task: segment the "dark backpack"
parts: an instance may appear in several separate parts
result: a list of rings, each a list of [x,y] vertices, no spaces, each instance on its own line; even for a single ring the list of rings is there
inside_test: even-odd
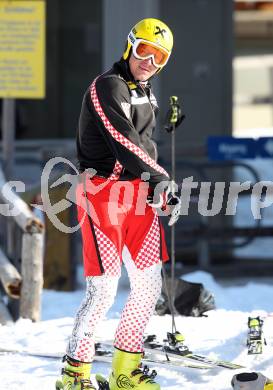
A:
[[[178,313],[185,316],[192,316],[196,317],[201,316],[207,311],[215,309],[215,302],[213,294],[204,288],[203,284],[199,283],[194,283],[186,281],[182,279],[175,279],[173,288],[175,293],[175,298],[174,302],[176,314]],[[165,289],[165,284],[167,284],[167,288],[170,295],[171,289],[171,278],[165,277],[166,283],[163,282],[163,286],[161,295],[157,303],[156,308],[156,313],[159,315],[170,314],[169,304],[168,297],[167,293]]]

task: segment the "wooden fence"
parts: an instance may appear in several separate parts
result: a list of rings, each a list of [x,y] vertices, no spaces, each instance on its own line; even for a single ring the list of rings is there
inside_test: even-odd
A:
[[[43,284],[43,265],[44,225],[32,212],[29,207],[12,189],[10,185],[5,179],[4,174],[0,168],[0,202],[4,205],[8,206],[13,215],[4,217],[6,228],[11,219],[21,234],[16,234],[16,239],[20,240],[19,247],[21,248],[20,265],[19,270],[12,262],[11,256],[6,254],[4,250],[0,248],[0,280],[4,291],[8,298],[19,299],[19,316],[23,318],[27,318],[37,322],[40,318],[41,304],[41,296]],[[0,323],[5,324],[12,321],[12,316],[4,300],[0,300]],[[7,234],[12,234],[12,230]]]

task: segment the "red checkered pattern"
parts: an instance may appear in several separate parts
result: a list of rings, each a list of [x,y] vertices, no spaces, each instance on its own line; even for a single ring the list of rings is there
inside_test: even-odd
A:
[[[140,158],[148,165],[162,174],[169,177],[168,173],[160,166],[146,153],[140,148],[125,137],[119,132],[114,128],[106,116],[101,106],[97,95],[96,88],[96,78],[90,87],[91,99],[95,109],[102,121],[105,127],[109,132],[114,139],[135,154]]]
[[[80,339],[76,352],[73,356],[74,359],[79,360],[85,362],[90,362],[90,356],[94,356],[95,350],[95,346],[93,341],[89,339],[83,338],[84,339]]]
[[[162,279],[161,278],[161,262],[143,270],[140,270],[130,265],[130,270],[129,275],[131,287],[131,292],[125,307],[122,313],[118,328],[116,332],[114,346],[120,349],[131,352],[143,352],[143,335],[147,324],[151,316],[154,312],[155,305],[161,292]]]
[[[160,231],[158,218],[157,214],[155,214],[153,222],[147,235],[139,252],[135,261],[136,266],[140,269],[143,269],[157,263],[161,262],[160,253]]]
[[[114,167],[113,172],[110,176],[109,179],[112,180],[118,180],[121,172],[123,168],[123,167],[117,159]]]
[[[126,304],[122,313],[115,337],[115,347],[132,352],[143,352],[143,335],[149,319],[154,312],[155,305],[161,292],[162,281],[161,276],[161,262],[143,270],[138,269],[131,258],[125,257],[124,261],[130,281],[131,291]],[[89,362],[93,360],[94,354],[94,334],[98,326],[113,303],[116,293],[119,278],[104,274],[100,276],[86,277],[87,285],[86,295],[80,307],[76,316],[74,325],[67,349],[68,356],[84,362]]]
[[[119,276],[121,271],[121,260],[117,250],[115,246],[111,240],[96,226],[94,224],[94,226],[97,242],[99,249],[100,255],[105,273],[105,274],[113,276]]]

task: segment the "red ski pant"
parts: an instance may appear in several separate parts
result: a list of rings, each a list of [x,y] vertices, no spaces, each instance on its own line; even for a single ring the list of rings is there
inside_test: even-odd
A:
[[[113,181],[95,176],[92,180],[87,178],[84,183],[79,184],[77,190],[78,217],[81,227],[83,246],[83,256],[85,276],[96,276],[104,273],[113,276],[120,275],[123,247],[126,245],[137,268],[143,269],[161,261],[166,261],[168,257],[163,228],[156,211],[146,203],[149,184],[138,179],[131,181]]]

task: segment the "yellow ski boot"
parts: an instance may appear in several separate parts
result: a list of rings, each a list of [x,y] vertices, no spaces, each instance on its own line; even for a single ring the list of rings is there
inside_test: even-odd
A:
[[[141,369],[141,361],[142,353],[133,353],[115,349],[113,357],[112,366],[112,371],[109,378],[109,386],[110,390],[120,390],[122,387],[127,389],[132,388],[135,390],[160,390],[159,384],[155,383],[154,379],[156,375],[156,371],[153,370],[149,375],[149,369],[146,365]]]
[[[91,363],[85,363],[75,360],[71,358],[66,355],[63,359],[63,362],[67,362],[65,366],[62,370],[62,377],[56,381],[56,390],[86,390],[84,389],[94,390],[96,389],[92,384],[90,380]]]

